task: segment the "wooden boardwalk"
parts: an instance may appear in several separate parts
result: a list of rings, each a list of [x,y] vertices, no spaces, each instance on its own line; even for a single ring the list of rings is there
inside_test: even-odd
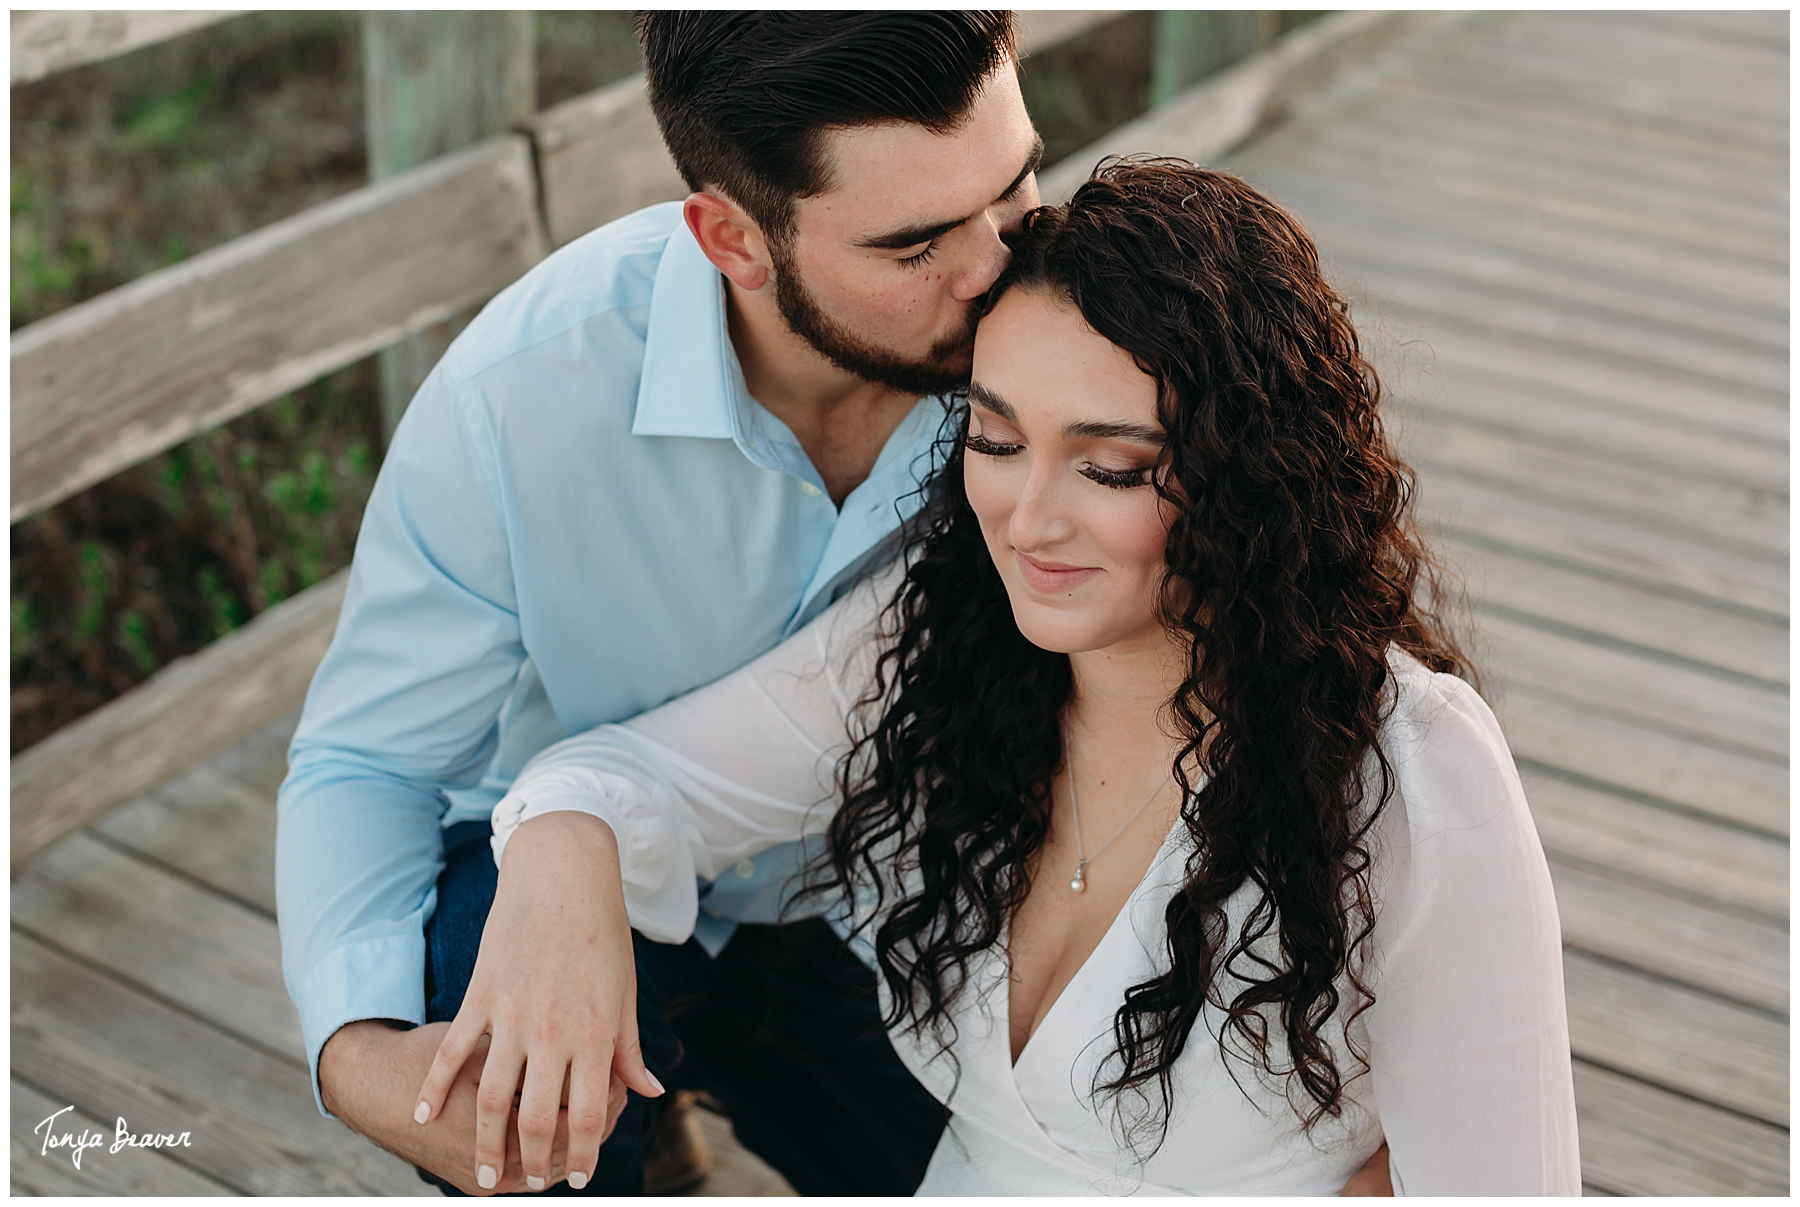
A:
[[[1359,321],[1386,372],[1429,516],[1468,578],[1494,698],[1522,769],[1560,894],[1585,1177],[1596,1194],[1786,1193],[1788,1185],[1787,744],[1787,22],[1785,14],[1509,14],[1455,18],[1414,37],[1371,68],[1297,104],[1291,119],[1228,161],[1305,218],[1358,302]],[[27,1194],[427,1194],[410,1169],[315,1112],[295,1020],[281,982],[273,910],[273,797],[291,718],[52,848],[15,882],[12,895],[12,1192]],[[41,1154],[37,1123],[70,1104],[56,1131],[191,1131],[186,1149]],[[785,1187],[706,1117],[721,1167],[704,1193],[779,1193]],[[1182,153],[1178,129],[1142,149]]]
[[[1611,13],[1469,15],[1415,37],[1366,71],[1306,100],[1290,121],[1226,163],[1296,210],[1333,264],[1386,378],[1421,483],[1420,502],[1477,603],[1478,653],[1525,782],[1559,893],[1585,1182],[1609,1194],[1784,1194],[1788,1188],[1788,14]]]

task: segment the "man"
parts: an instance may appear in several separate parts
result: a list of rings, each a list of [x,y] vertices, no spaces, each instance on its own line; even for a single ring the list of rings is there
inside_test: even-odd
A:
[[[1010,17],[991,13],[659,13],[639,20],[653,105],[693,196],[605,226],[552,256],[484,309],[424,384],[396,434],[368,508],[339,630],[311,688],[280,797],[277,882],[287,984],[299,1008],[321,1108],[465,1194],[528,1188],[514,1139],[503,1168],[475,1167],[476,1058],[428,1125],[414,1123],[411,1104],[468,978],[494,882],[485,819],[524,760],[560,735],[631,715],[736,668],[808,620],[857,579],[912,506],[945,412],[933,395],[967,378],[974,304],[1008,261],[1002,238],[1035,203],[1039,144],[1017,89]],[[866,1101],[869,1118],[787,1119],[758,1140],[747,1118],[739,1133],[808,1193],[906,1193],[917,1183],[942,1119],[879,1037],[871,1047],[873,976],[818,939],[817,923],[769,927],[797,855],[789,851],[728,872],[703,899],[697,945],[653,953],[682,994],[705,996],[711,956],[734,977],[690,1033],[662,1039],[664,1071],[703,1060],[744,983],[801,1033],[827,1084],[795,1094],[793,1111]],[[639,1190],[649,1112],[634,1106],[608,1141],[589,1193]],[[783,1137],[837,1127],[822,1161]],[[881,1088],[833,1097],[844,1082]]]

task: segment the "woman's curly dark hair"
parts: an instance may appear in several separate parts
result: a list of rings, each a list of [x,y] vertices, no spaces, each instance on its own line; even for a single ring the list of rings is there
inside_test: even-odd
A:
[[[1011,289],[1039,290],[1067,302],[1157,381],[1167,443],[1155,487],[1178,511],[1167,538],[1160,608],[1165,625],[1188,640],[1189,667],[1169,707],[1184,744],[1174,766],[1192,849],[1184,884],[1166,907],[1168,971],[1126,989],[1096,1093],[1158,1088],[1165,1136],[1174,1068],[1207,1002],[1224,1014],[1220,1046],[1253,1054],[1263,1073],[1283,1079],[1306,1127],[1340,1111],[1346,1080],[1367,1068],[1339,1069],[1323,1031],[1334,1017],[1344,1027],[1373,1000],[1358,971],[1374,919],[1367,834],[1391,789],[1391,770],[1375,742],[1388,705],[1388,648],[1398,646],[1434,670],[1473,675],[1446,626],[1430,609],[1440,575],[1411,521],[1412,473],[1390,448],[1379,412],[1380,389],[1339,295],[1324,281],[1313,241],[1279,206],[1233,176],[1169,159],[1104,163],[1066,206],[1036,210],[987,306]],[[966,982],[969,958],[1000,943],[1051,823],[1049,787],[1064,761],[1061,717],[1072,696],[1071,662],[1024,639],[963,491],[960,438],[911,531],[910,566],[889,617],[893,632],[868,703],[878,715],[845,761],[820,889],[861,885],[877,896],[873,943],[893,1003],[889,1020],[948,1042],[948,1009]],[[1248,881],[1258,898],[1234,934],[1224,907]]]

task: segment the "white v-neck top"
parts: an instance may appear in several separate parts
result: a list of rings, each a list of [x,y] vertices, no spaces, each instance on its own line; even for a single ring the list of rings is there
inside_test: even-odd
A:
[[[1303,1133],[1293,1105],[1310,1105],[1303,1091],[1220,1049],[1221,1013],[1208,1006],[1174,1069],[1174,1104],[1165,1141],[1143,1160],[1121,1136],[1132,1102],[1092,1094],[1097,1068],[1114,1053],[1112,1022],[1125,990],[1167,967],[1164,909],[1182,879],[1190,841],[1177,826],[1091,956],[1055,1001],[1015,1063],[1010,1060],[1005,944],[977,957],[954,1008],[952,1048],[898,1028],[890,1034],[899,1057],[951,1113],[919,1194],[1335,1194],[1386,1137],[1396,1192],[1408,1194],[1580,1194],[1580,1177],[1557,913],[1546,864],[1506,744],[1490,711],[1469,686],[1395,651],[1389,658],[1397,697],[1380,739],[1396,782],[1372,834],[1377,919],[1366,977],[1376,1000],[1350,1027],[1371,1069],[1347,1084],[1342,1114]],[[697,915],[696,878],[751,873],[760,850],[823,830],[836,800],[833,782],[852,710],[872,682],[880,610],[898,581],[893,570],[858,589],[778,648],[735,673],[624,724],[603,726],[550,747],[530,763],[494,812],[496,860],[517,824],[545,812],[574,808],[601,816],[617,834],[628,910],[634,928],[663,942],[685,941]],[[1340,1010],[1327,1032],[1341,1074],[1354,1072]],[[1244,889],[1227,906],[1234,929],[1256,898]],[[862,898],[845,907],[853,917],[870,907]]]

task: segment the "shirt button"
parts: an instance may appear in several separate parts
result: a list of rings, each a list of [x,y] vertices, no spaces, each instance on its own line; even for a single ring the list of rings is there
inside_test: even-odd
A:
[[[756,874],[757,868],[754,859],[745,858],[738,861],[734,866],[734,870],[739,877],[745,879],[750,879]]]
[[[804,482],[800,485],[803,493],[809,496],[818,496],[822,493],[818,487],[810,483]]]

